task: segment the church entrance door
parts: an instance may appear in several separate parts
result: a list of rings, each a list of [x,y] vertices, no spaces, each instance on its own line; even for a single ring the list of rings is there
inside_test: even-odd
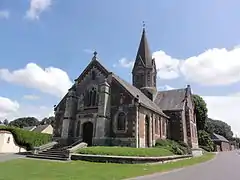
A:
[[[150,132],[149,127],[150,129],[149,120],[148,116],[147,115],[145,118],[145,147],[150,147]]]
[[[83,142],[87,143],[89,145],[87,146],[92,146],[93,131],[93,123],[91,122],[87,122],[83,124]]]

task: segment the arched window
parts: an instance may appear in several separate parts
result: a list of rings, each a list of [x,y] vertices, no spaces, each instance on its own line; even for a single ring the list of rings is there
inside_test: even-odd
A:
[[[158,134],[159,133],[159,129],[158,124],[159,126],[158,119],[159,118],[155,118],[155,134]]]
[[[97,92],[96,88],[92,87],[94,88],[92,88],[86,92],[85,99],[85,106],[89,107],[96,106],[97,106]]]
[[[78,121],[77,126],[76,133],[76,137],[79,137],[80,135],[80,121]]]
[[[91,76],[92,80],[95,80],[96,76],[95,70],[94,72],[93,70]]]
[[[124,131],[126,127],[125,128],[126,120],[126,116],[124,112],[120,112],[118,115],[117,122],[117,130],[119,130]]]

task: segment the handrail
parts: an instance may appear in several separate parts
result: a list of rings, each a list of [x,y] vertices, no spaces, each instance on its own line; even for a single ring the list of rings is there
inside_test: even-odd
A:
[[[50,142],[41,146],[37,147],[33,147],[34,153],[39,153],[37,152],[45,149],[50,148],[59,143],[55,141],[51,141],[53,142]]]
[[[70,145],[62,148],[66,149],[69,149],[78,144],[82,142],[82,139],[80,139],[76,141]]]

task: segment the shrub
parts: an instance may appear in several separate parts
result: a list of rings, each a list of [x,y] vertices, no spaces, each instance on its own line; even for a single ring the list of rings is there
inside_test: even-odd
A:
[[[20,146],[25,148],[28,150],[30,150],[34,148],[32,147],[40,146],[49,142],[52,140],[52,135],[48,134],[33,132],[24,130],[19,128],[6,126],[0,126],[0,130],[4,130],[8,131],[12,133],[16,143]]]
[[[205,131],[202,130],[198,131],[198,138],[199,144],[201,147],[202,148],[207,151],[209,152],[214,150],[214,145],[211,139],[210,134],[209,134]]]
[[[156,142],[155,146],[158,147],[164,147],[174,153],[174,154],[181,155],[190,153],[190,149],[187,144],[186,144],[183,142],[178,142],[171,140],[167,139],[167,140],[158,139]]]

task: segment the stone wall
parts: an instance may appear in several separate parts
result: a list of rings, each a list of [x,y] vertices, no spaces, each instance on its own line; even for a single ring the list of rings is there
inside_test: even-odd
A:
[[[177,141],[183,141],[183,136],[182,121],[181,123],[182,119],[182,111],[164,111],[165,114],[170,117],[169,124],[169,132],[170,130],[169,139],[171,139]]]
[[[147,144],[148,142],[150,147],[151,147],[155,145],[157,139],[161,138],[162,139],[166,139],[167,135],[166,133],[167,131],[167,120],[165,117],[161,117],[160,115],[153,112],[143,107],[140,107],[139,110],[139,147],[145,147],[149,146]],[[147,127],[146,122],[146,118],[148,119],[149,123],[149,124]],[[165,127],[165,133],[164,135],[163,130]],[[147,136],[146,132],[149,132],[149,135]],[[149,129],[148,130],[145,128],[149,127]],[[147,139],[148,137],[148,141]]]

